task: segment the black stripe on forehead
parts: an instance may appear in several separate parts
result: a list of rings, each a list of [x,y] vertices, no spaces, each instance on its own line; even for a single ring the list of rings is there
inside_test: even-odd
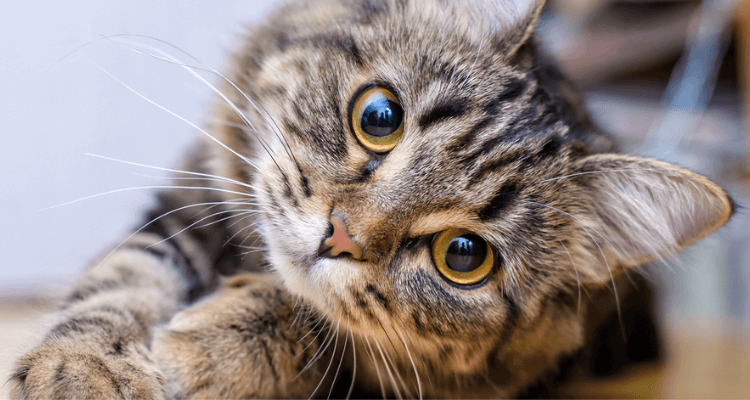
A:
[[[449,100],[444,100],[438,103],[420,117],[418,122],[420,127],[424,130],[436,124],[445,120],[460,117],[466,113],[469,108],[469,102],[465,99],[453,99]]]
[[[477,214],[482,221],[492,220],[498,217],[506,210],[513,205],[521,193],[522,187],[516,182],[512,180],[504,183],[500,188],[484,207],[477,212]]]
[[[447,151],[455,153],[465,149],[473,143],[477,135],[492,125],[496,118],[493,114],[485,117],[476,123],[467,131],[463,134],[456,137],[446,148]]]
[[[466,155],[462,158],[462,163],[476,160],[485,155],[495,152],[502,143],[515,142],[527,142],[536,140],[550,134],[551,132],[562,128],[563,121],[546,114],[546,107],[537,105],[531,105],[522,111],[502,129],[494,135],[480,143],[479,148]],[[476,140],[474,136],[471,140]]]
[[[526,81],[519,79],[514,79],[505,87],[503,91],[482,107],[482,111],[486,114],[483,118],[474,124],[468,131],[454,139],[452,143],[446,147],[446,150],[456,152],[463,150],[475,142],[478,135],[487,129],[491,128],[499,115],[502,106],[518,99],[525,91],[528,86]]]
[[[488,175],[494,172],[499,171],[509,166],[520,159],[523,159],[522,155],[517,151],[509,154],[503,154],[500,158],[485,161],[474,170],[468,183],[467,188],[475,185],[483,180]]]
[[[521,79],[512,79],[507,85],[502,92],[490,100],[483,108],[484,111],[489,114],[496,114],[499,112],[499,108],[504,104],[518,99],[525,91],[528,86],[527,82]]]
[[[528,154],[524,158],[521,165],[521,169],[531,168],[532,167],[537,166],[537,164],[550,158],[555,157],[561,154],[563,150],[564,142],[562,138],[555,135],[552,135],[546,139],[537,151],[530,150]]]
[[[278,49],[283,52],[289,51],[291,48],[300,47],[305,51],[325,51],[342,55],[352,64],[358,67],[365,66],[365,60],[359,47],[353,37],[346,33],[332,32],[294,38],[290,38],[284,34],[279,34],[279,39],[283,39],[278,42]]]

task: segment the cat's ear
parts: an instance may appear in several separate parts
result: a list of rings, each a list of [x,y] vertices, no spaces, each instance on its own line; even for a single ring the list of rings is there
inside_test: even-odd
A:
[[[610,268],[626,268],[642,264],[676,252],[709,234],[727,222],[733,211],[733,204],[727,194],[719,187],[708,179],[689,170],[656,160],[613,154],[599,154],[586,157],[578,162],[578,171],[572,179],[578,180],[586,187],[593,214],[580,221],[608,259]],[[610,280],[609,272],[603,266],[601,271],[585,271],[604,280]]]
[[[501,25],[502,33],[500,46],[509,57],[513,57],[520,47],[528,41],[540,16],[546,0],[490,0],[494,6],[494,10]]]

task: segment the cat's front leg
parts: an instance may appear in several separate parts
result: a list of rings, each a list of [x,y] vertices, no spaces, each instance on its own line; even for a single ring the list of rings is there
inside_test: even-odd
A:
[[[151,339],[153,326],[166,320],[178,310],[188,288],[179,276],[179,264],[185,262],[178,250],[168,243],[147,247],[160,238],[152,234],[139,234],[98,263],[93,264],[66,299],[54,325],[37,346],[18,360],[9,382],[11,396],[15,398],[166,398],[164,379],[150,355],[147,346]]]
[[[246,274],[228,279],[219,291],[176,315],[165,329],[157,333],[153,345],[154,355],[167,378],[172,394],[179,398],[306,398],[311,396],[319,384],[318,394],[328,390],[332,372],[325,378],[325,370],[331,358],[332,345],[322,350],[328,330],[314,324],[320,321],[299,305],[295,309],[295,300],[272,275]]]
[[[150,399],[166,398],[165,381],[147,347],[152,339],[154,326],[167,321],[211,279],[211,273],[195,242],[187,234],[165,241],[172,231],[179,230],[178,220],[174,219],[168,222],[170,226],[157,233],[143,231],[133,236],[105,257],[91,265],[64,301],[55,323],[38,345],[18,360],[9,382],[10,395],[14,398],[62,399],[85,398],[127,398]]]
[[[126,341],[121,344],[113,343],[103,336],[95,339],[89,335],[70,335],[64,337],[48,339],[42,344],[25,355],[17,364],[17,368],[10,380],[10,394],[12,398],[55,399],[112,399],[116,398],[147,399],[163,399],[168,398],[165,388],[165,380],[145,347],[140,342]],[[88,314],[92,319],[112,317],[106,313],[97,312]]]

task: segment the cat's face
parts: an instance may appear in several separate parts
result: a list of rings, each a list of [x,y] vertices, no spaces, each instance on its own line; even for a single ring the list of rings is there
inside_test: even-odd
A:
[[[524,317],[533,318],[543,297],[576,287],[560,286],[560,274],[572,269],[561,240],[567,241],[572,220],[546,206],[572,211],[561,194],[575,196],[578,190],[567,180],[544,180],[568,174],[575,140],[558,109],[557,94],[539,86],[530,70],[533,64],[526,48],[515,59],[508,56],[513,44],[503,45],[500,37],[481,38],[465,20],[437,24],[438,15],[417,17],[416,9],[394,10],[396,3],[380,3],[379,8],[351,10],[358,20],[367,15],[370,21],[335,23],[309,34],[304,27],[286,33],[284,50],[265,59],[258,78],[262,83],[262,103],[276,123],[282,140],[264,134],[274,157],[260,151],[262,173],[255,180],[265,217],[265,234],[272,262],[291,290],[314,303],[330,317],[359,332],[377,332],[382,324],[405,333],[415,341],[465,346],[489,346],[520,317],[519,304],[525,304]],[[489,272],[464,284],[437,268],[433,251],[439,233],[456,228],[475,235],[474,242],[494,258]],[[381,150],[356,133],[358,101],[367,103],[369,88],[392,95],[391,107],[404,115],[395,123],[402,132],[391,149]],[[363,250],[359,260],[347,254],[330,259],[319,255],[321,243],[329,234],[330,215],[340,215],[353,241]],[[533,282],[533,296],[525,295]],[[481,352],[459,352],[479,356]]]
[[[269,259],[290,290],[308,301],[335,323],[376,340],[403,340],[434,354],[431,362],[452,365],[454,370],[468,372],[484,367],[488,353],[514,340],[544,359],[572,350],[582,342],[579,286],[609,281],[609,274],[648,258],[647,253],[662,254],[700,233],[667,238],[671,247],[652,244],[628,259],[617,226],[607,230],[605,196],[624,197],[581,175],[607,170],[635,168],[633,160],[592,158],[591,153],[608,149],[608,141],[594,131],[573,103],[567,85],[541,64],[526,37],[538,12],[538,4],[506,7],[487,1],[379,1],[310,2],[288,6],[250,36],[231,77],[259,108],[237,95],[233,99],[253,122],[255,129],[225,129],[223,140],[255,160],[257,169],[232,159],[229,173],[253,183],[262,213],[262,231]],[[322,243],[331,233],[332,215],[346,226],[342,230],[361,251],[326,257]],[[380,128],[366,125],[367,113],[386,112],[387,118]],[[470,258],[444,258],[462,244],[476,250]],[[695,230],[703,232],[716,225],[713,216]],[[242,122],[227,106],[226,120]],[[546,336],[554,332],[565,339]]]

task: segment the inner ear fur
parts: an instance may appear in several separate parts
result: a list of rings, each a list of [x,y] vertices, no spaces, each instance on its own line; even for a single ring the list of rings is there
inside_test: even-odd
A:
[[[580,159],[576,177],[587,189],[589,205],[593,215],[587,217],[587,229],[610,263],[614,262],[619,269],[636,266],[677,252],[709,234],[727,222],[733,211],[732,202],[724,190],[708,179],[691,171],[662,161],[615,154],[599,154]],[[604,280],[611,279],[605,266],[598,274]]]
[[[518,0],[514,1],[506,0],[492,0],[499,18],[504,21],[509,21],[510,25],[502,40],[502,47],[506,49],[506,57],[510,58],[514,57],[517,52],[529,39],[533,33],[536,24],[540,16],[546,0]]]

